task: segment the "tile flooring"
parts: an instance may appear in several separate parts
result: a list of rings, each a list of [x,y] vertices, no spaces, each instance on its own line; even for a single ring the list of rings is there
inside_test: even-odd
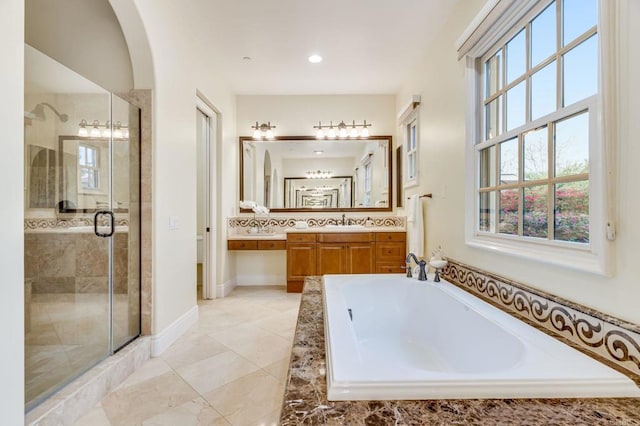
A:
[[[276,425],[278,420],[301,294],[286,294],[284,287],[238,287],[227,298],[199,301],[199,322],[159,357],[148,361],[113,392],[108,395],[88,413],[76,422],[76,426],[132,425]]]

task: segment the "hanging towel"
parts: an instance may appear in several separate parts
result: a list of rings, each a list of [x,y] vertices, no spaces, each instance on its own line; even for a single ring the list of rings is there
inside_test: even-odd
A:
[[[421,200],[418,195],[414,195],[409,198],[407,209],[408,232],[409,246],[409,251],[414,254],[419,258],[423,257],[424,237],[424,226]]]

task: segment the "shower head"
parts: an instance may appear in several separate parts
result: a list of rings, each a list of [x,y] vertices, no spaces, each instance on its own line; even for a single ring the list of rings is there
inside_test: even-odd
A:
[[[39,120],[40,121],[44,121],[46,118],[44,111],[44,106],[48,107],[59,117],[60,121],[64,122],[68,121],[69,117],[67,114],[61,114],[49,103],[44,102],[37,104],[29,113],[25,113],[25,117],[31,119]]]

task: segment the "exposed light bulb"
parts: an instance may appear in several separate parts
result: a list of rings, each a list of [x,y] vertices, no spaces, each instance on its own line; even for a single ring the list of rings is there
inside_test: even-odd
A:
[[[346,128],[341,128],[339,132],[339,137],[341,138],[345,138],[347,137],[347,133]]]
[[[105,127],[103,131],[102,132],[102,136],[106,138],[112,137],[111,136],[112,133],[111,128],[111,123],[112,122],[108,121],[105,123]]]
[[[90,132],[90,136],[92,137],[96,137],[96,138],[101,136],[101,133],[99,127],[99,122],[96,120],[95,119],[92,125],[93,126]]]
[[[362,138],[368,138],[369,136],[369,132],[367,127],[364,127],[361,131],[360,135],[361,135]]]
[[[261,139],[262,137],[262,135],[259,129],[255,129],[253,133],[253,139]]]
[[[86,119],[85,121],[83,118],[79,124],[78,133],[77,131],[78,136],[83,137],[88,137],[89,135],[89,133],[86,127],[87,125]]]
[[[316,136],[317,139],[321,139],[325,137],[324,131],[320,128],[321,129],[318,129]]]
[[[266,139],[274,139],[274,137],[275,137],[273,132],[270,128],[266,131],[265,135]]]
[[[335,139],[336,137],[336,133],[335,129],[331,126],[328,131],[327,137],[330,139]]]
[[[114,138],[119,139],[123,138],[123,132],[121,127],[121,123],[119,121],[114,125],[113,136]]]
[[[351,128],[349,136],[352,138],[357,138],[358,136],[358,131],[356,127],[355,126]]]

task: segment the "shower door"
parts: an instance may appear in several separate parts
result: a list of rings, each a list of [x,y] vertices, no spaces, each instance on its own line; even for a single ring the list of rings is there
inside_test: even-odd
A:
[[[140,334],[140,110],[26,45],[25,56],[25,401],[29,410],[129,342]]]

